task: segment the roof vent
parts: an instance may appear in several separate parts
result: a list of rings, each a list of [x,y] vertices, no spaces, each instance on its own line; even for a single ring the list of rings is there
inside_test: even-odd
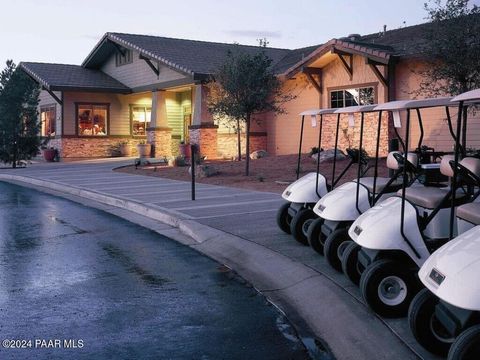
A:
[[[351,41],[356,41],[360,40],[361,36],[360,34],[349,34],[347,38]]]

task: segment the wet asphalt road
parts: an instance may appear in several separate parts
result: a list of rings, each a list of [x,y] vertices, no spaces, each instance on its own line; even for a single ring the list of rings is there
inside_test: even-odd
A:
[[[105,213],[28,189],[0,182],[0,340],[11,339],[24,340],[25,349],[5,349],[0,344],[0,359],[289,359],[302,359],[307,358],[305,350],[282,315],[266,303],[265,299],[228,269],[188,248],[153,232]],[[66,345],[78,347],[66,349]]]

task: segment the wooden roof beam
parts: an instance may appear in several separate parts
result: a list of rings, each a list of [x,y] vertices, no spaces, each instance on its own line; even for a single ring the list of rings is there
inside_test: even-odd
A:
[[[351,81],[353,78],[353,55],[342,51],[335,48],[332,48],[331,52],[337,55],[340,60],[342,64],[342,65],[348,74]]]
[[[368,58],[366,58],[366,63],[371,69],[380,82],[386,87],[388,88],[389,86],[389,82],[388,75],[386,78],[382,73],[378,68],[378,66],[382,66],[388,70],[388,65],[381,63],[378,62]]]
[[[59,98],[56,95],[53,91],[49,89],[44,86],[42,86],[42,89],[48,92],[51,97],[60,105],[63,106],[63,101]]]
[[[150,59],[142,54],[140,54],[139,57],[140,59],[144,60],[151,69],[157,76],[158,77],[160,73],[160,67],[158,63],[156,68],[155,66]]]

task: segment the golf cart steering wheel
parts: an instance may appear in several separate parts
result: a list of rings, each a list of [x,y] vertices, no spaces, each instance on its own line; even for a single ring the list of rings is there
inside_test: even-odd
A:
[[[353,163],[358,163],[359,161],[364,165],[366,165],[368,162],[368,158],[365,157],[364,154],[357,149],[348,148],[347,150],[346,148],[347,155],[351,158]]]
[[[457,171],[456,171],[459,178],[464,184],[469,185],[476,186],[480,186],[480,178],[466,167],[463,165],[459,163],[457,163]],[[455,164],[454,160],[450,160],[449,163],[452,169],[455,171]]]
[[[406,157],[399,153],[393,153],[393,156],[398,163],[399,165],[399,167],[405,167],[407,171],[408,172],[415,173],[417,170],[416,166],[409,161]]]

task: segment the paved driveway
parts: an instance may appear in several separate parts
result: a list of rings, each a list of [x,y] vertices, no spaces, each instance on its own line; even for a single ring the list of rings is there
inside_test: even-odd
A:
[[[359,289],[348,281],[343,275],[338,273],[329,266],[324,259],[309,248],[296,243],[292,238],[279,230],[275,222],[275,212],[283,201],[278,194],[261,192],[203,184],[197,184],[197,200],[193,202],[190,198],[190,183],[154,177],[141,176],[111,171],[115,166],[132,163],[120,159],[70,163],[42,164],[19,170],[15,174],[54,181],[59,183],[96,191],[120,198],[138,201],[153,208],[171,211],[186,219],[190,219],[256,243],[306,265],[330,280],[345,292],[345,296],[354,297],[361,307],[362,300]],[[424,359],[436,359],[418,345],[411,334],[405,319],[382,319],[386,326],[406,344]]]
[[[17,344],[25,348],[6,349],[0,345],[0,359],[283,359],[306,359],[307,353],[286,319],[259,294],[228,269],[188,248],[160,235],[106,213],[34,191],[0,182],[0,341],[26,340]]]

